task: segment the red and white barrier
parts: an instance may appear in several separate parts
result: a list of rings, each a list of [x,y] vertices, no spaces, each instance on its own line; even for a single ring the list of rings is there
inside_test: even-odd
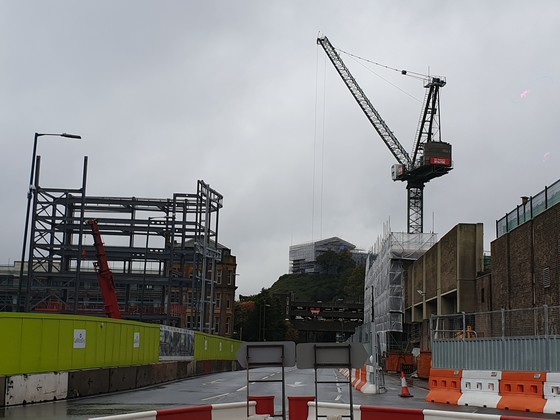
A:
[[[358,405],[354,405],[354,419],[359,420],[458,420],[529,420],[529,418],[523,417],[497,415],[465,412],[445,411],[426,409],[395,408],[391,407],[381,407]],[[319,403],[317,408],[320,416],[331,416],[336,418],[349,415],[350,409],[349,404]],[[315,402],[308,402],[308,420],[314,420],[316,415],[316,406]]]
[[[255,414],[256,402],[250,401],[250,407],[249,418],[247,414],[247,402],[221,404],[201,406],[123,414],[104,417],[96,417],[95,420],[158,420],[162,419],[169,420],[227,420],[268,418],[268,414],[263,416]],[[508,416],[489,414],[422,409],[400,408],[353,405],[353,415],[355,420],[471,420],[530,420],[525,417]],[[315,420],[317,411],[320,416],[330,418],[341,418],[350,414],[350,404],[325,403],[321,402],[317,404],[310,400],[307,404],[307,420]]]
[[[139,419],[146,420],[229,420],[253,418],[266,418],[269,416],[260,416],[256,414],[256,401],[249,401],[249,418],[247,415],[247,402],[227,403],[189,407],[172,409],[156,410],[99,417],[92,418],[89,420],[137,420]]]

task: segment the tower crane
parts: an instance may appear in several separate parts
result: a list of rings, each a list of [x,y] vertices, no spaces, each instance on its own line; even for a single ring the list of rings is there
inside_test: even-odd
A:
[[[427,90],[414,144],[411,154],[407,153],[360,87],[327,37],[323,36],[317,38],[317,42],[323,49],[362,110],[388,148],[396,159],[398,163],[392,166],[392,180],[397,181],[407,181],[407,212],[408,222],[407,229],[408,233],[423,233],[423,193],[424,185],[432,179],[447,174],[452,168],[451,145],[441,141],[439,107],[439,89],[446,85],[446,81],[440,77],[427,77],[427,82],[424,86]],[[402,74],[408,74],[403,69]]]

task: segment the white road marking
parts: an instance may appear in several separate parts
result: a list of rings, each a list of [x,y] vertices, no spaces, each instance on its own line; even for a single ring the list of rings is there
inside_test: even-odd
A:
[[[223,394],[222,394],[210,397],[205,398],[200,401],[206,401],[212,399],[223,397],[229,395],[229,393],[225,393]]]
[[[236,390],[236,392],[239,392],[246,389],[248,387],[244,386]]]
[[[204,382],[203,385],[213,384],[223,382],[224,379],[216,379],[218,380],[214,380],[210,382]]]
[[[341,399],[342,395],[340,394],[339,393],[335,399],[335,401],[337,401]]]
[[[301,383],[303,382],[296,382],[293,384],[287,384],[287,386],[294,387],[302,387],[306,385]]]

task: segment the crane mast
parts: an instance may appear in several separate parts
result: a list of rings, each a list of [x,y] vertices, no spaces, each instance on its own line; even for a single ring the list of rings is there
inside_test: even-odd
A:
[[[423,233],[423,191],[425,183],[434,178],[444,175],[452,169],[451,147],[449,143],[441,142],[439,128],[439,89],[447,83],[441,78],[432,77],[426,85],[427,91],[411,158],[362,90],[327,37],[317,37],[317,42],[323,49],[358,104],[385,144],[399,163],[392,166],[392,177],[394,181],[407,181],[407,203],[408,233]]]

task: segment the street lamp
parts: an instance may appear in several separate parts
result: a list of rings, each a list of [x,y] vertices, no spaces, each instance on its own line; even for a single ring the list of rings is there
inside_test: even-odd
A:
[[[43,136],[62,137],[72,139],[81,139],[82,136],[65,133],[58,134],[48,133],[35,133],[34,138],[30,176],[27,198],[27,203],[25,224],[22,251],[20,265],[19,283],[17,299],[17,310],[20,310],[21,303],[22,285],[24,266],[25,254],[27,243],[28,232],[31,202],[32,195],[35,190],[34,180],[38,138]],[[28,282],[30,281],[29,274],[30,265],[28,262]]]
[[[263,336],[263,341],[266,341],[266,308],[272,306],[269,304],[264,304],[263,309],[263,331],[262,338]]]
[[[374,386],[374,393],[379,393],[379,382],[378,371],[379,367],[378,354],[378,344],[376,324],[375,315],[375,298],[376,286],[372,284],[371,289],[372,296],[371,301],[371,307],[372,311],[371,318],[371,361],[373,368],[372,376],[371,377],[371,381]]]

